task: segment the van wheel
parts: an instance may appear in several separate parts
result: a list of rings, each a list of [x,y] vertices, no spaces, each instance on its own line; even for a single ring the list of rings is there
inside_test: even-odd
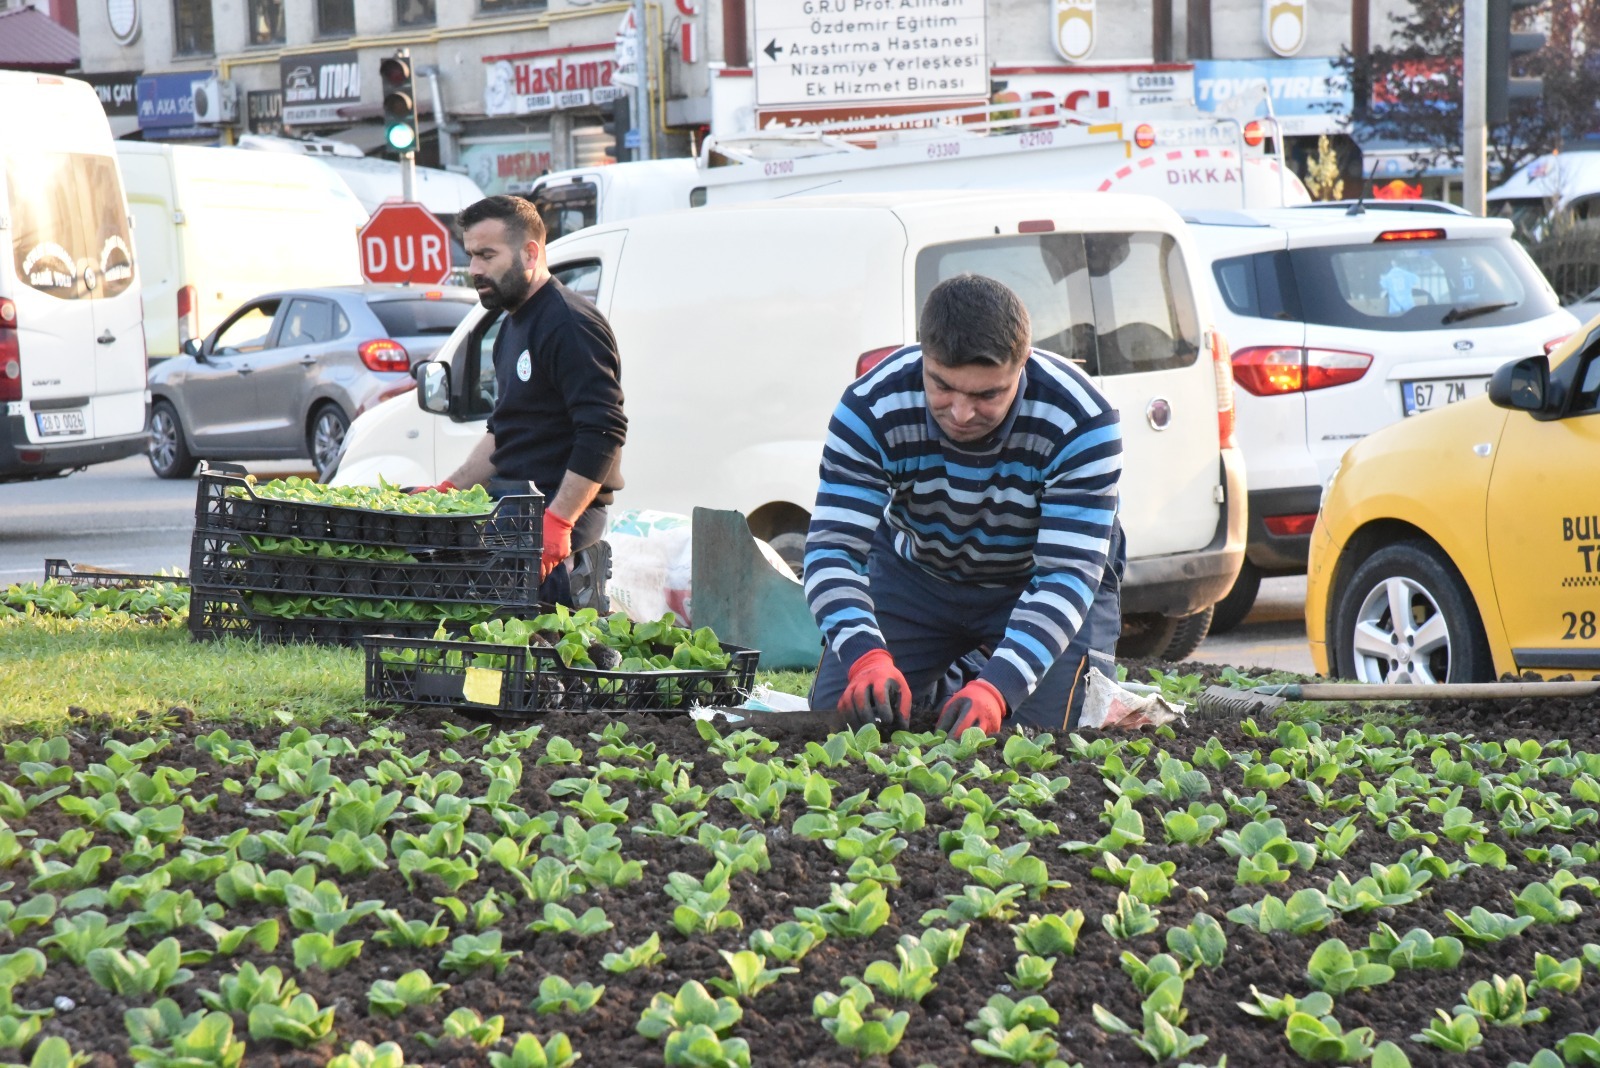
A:
[[[309,423],[307,437],[308,451],[320,479],[325,480],[332,475],[334,467],[340,455],[349,423],[348,416],[335,404],[328,402],[315,410]]]
[[[1262,577],[1261,570],[1247,560],[1242,565],[1240,572],[1233,585],[1223,599],[1215,604],[1209,633],[1214,635],[1225,633],[1240,625],[1249,614],[1257,598]]]
[[[195,471],[197,460],[188,450],[177,413],[168,401],[158,399],[152,407],[147,454],[154,473],[161,479],[188,479]]]
[[[1211,623],[1213,608],[1209,607],[1200,612],[1185,616],[1169,616],[1157,614],[1143,614],[1124,617],[1122,631],[1117,644],[1116,653],[1119,658],[1180,661],[1191,655],[1205,638]]]
[[[790,568],[796,578],[803,578],[803,572],[806,537],[806,533],[790,531],[778,534],[769,539],[768,543]]]
[[[1367,683],[1457,683],[1489,681],[1494,677],[1492,655],[1470,592],[1454,565],[1434,548],[1419,542],[1402,542],[1381,548],[1359,566],[1339,591],[1335,616],[1334,666],[1339,676]]]

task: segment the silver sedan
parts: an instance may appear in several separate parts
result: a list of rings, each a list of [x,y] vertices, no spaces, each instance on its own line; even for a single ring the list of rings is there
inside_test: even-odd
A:
[[[247,460],[310,458],[320,475],[332,470],[351,419],[411,384],[410,367],[430,357],[478,300],[469,288],[378,285],[356,285],[268,293],[241,306],[202,341],[189,341],[183,354],[152,366],[149,460],[157,476],[172,479],[189,478],[200,459]]]

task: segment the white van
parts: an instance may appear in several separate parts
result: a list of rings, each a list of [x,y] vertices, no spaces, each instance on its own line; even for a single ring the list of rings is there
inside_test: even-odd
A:
[[[143,452],[148,398],[138,265],[109,124],[94,89],[85,82],[48,75],[0,71],[0,401],[4,401],[4,430],[0,434],[0,482],[56,477],[86,466]]]
[[[230,312],[262,293],[281,289],[362,283],[357,233],[368,217],[346,183],[321,160],[289,154],[137,142],[117,142],[131,212],[135,220],[134,242],[143,267],[147,343],[152,362],[177,355],[187,341],[205,338]]]
[[[1213,604],[1230,588],[1243,556],[1245,528],[1244,474],[1232,430],[1232,389],[1225,347],[1209,333],[1200,259],[1178,214],[1150,197],[1050,192],[970,193],[931,192],[797,199],[651,216],[583,231],[549,246],[550,269],[606,313],[619,341],[629,419],[621,504],[688,514],[697,505],[745,512],[756,535],[797,558],[815,498],[822,441],[831,415],[846,385],[894,347],[916,339],[917,315],[927,291],[944,278],[967,271],[991,275],[1018,291],[1031,312],[1037,346],[1080,362],[1122,412],[1126,467],[1122,505],[1130,558],[1123,598],[1130,629],[1122,655],[1185,656],[1204,636]],[[451,371],[449,415],[429,414],[411,397],[394,398],[353,422],[334,482],[428,484],[451,472],[481,437],[494,392],[491,354],[497,319],[479,307],[440,350]]]

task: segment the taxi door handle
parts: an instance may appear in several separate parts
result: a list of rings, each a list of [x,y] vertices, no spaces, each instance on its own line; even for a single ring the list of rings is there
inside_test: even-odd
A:
[[[242,366],[237,369],[237,373],[242,376],[253,373],[253,368],[246,366]]]
[[[116,342],[116,337],[107,328],[97,339],[97,343],[103,345],[108,345]]]

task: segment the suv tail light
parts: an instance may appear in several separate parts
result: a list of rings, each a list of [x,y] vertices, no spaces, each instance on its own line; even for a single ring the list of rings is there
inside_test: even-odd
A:
[[[884,360],[887,356],[901,348],[901,345],[893,345],[870,350],[861,354],[856,361],[855,377],[859,378],[869,372]]]
[[[1233,385],[1227,343],[1219,331],[1213,329],[1209,333],[1209,345],[1211,349],[1218,410],[1218,431],[1220,448],[1236,448],[1236,420]]]
[[[1243,349],[1232,355],[1233,379],[1246,391],[1257,396],[1273,396],[1322,389],[1354,382],[1363,377],[1372,363],[1372,355],[1334,350],[1263,346]]]
[[[1294,514],[1264,517],[1264,525],[1270,533],[1276,536],[1298,536],[1309,535],[1313,530],[1317,513]]]
[[[20,401],[22,397],[21,358],[16,306],[14,302],[0,297],[0,402]]]
[[[1565,335],[1546,341],[1543,346],[1543,350],[1546,356],[1548,356],[1570,339],[1570,335]]]
[[[198,338],[198,294],[195,285],[180,287],[176,296],[178,328],[178,340],[180,351],[189,341]]]
[[[389,339],[374,339],[362,343],[357,350],[365,367],[376,372],[408,372],[410,368],[410,358],[406,349],[396,341]]]

